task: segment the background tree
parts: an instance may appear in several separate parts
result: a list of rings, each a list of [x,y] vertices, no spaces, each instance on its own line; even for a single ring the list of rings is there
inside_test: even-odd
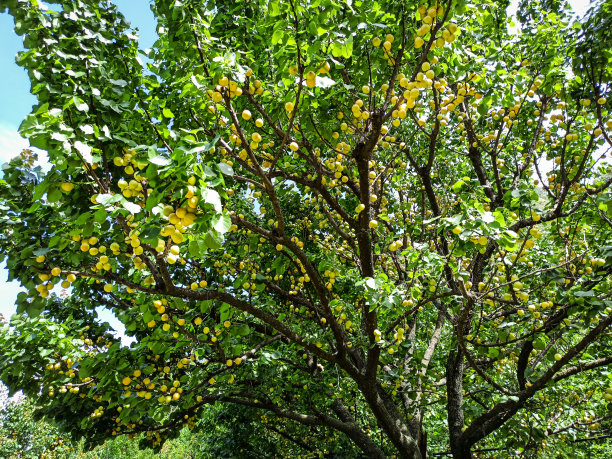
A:
[[[428,448],[449,449],[454,458],[472,457],[473,449],[502,448],[534,455],[558,435],[609,434],[608,376],[612,304],[610,300],[612,172],[605,158],[610,146],[609,61],[593,65],[581,57],[582,74],[568,71],[576,60],[576,36],[563,11],[551,11],[549,2],[535,2],[518,34],[509,34],[504,1],[451,1],[420,5],[394,1],[229,1],[157,1],[152,5],[160,36],[145,66],[138,56],[136,37],[112,4],[90,0],[56,2],[46,11],[36,1],[2,0],[26,46],[17,61],[28,69],[38,104],[20,127],[33,145],[47,151],[53,167],[44,175],[21,158],[6,165],[0,187],[2,206],[0,242],[11,275],[27,289],[18,297],[18,313],[1,337],[2,379],[36,397],[44,413],[93,445],[111,436],[147,433],[143,442],[157,449],[183,425],[194,427],[208,404],[223,403],[260,411],[262,425],[287,426],[284,431],[305,454],[328,451],[326,438],[340,441],[345,455],[424,457]],[[90,312],[101,304],[113,310],[136,342],[123,347]],[[71,294],[61,302],[53,291],[57,282]]]
[[[29,458],[36,459],[41,458],[64,457],[68,454],[71,446],[61,434],[59,430],[35,417],[35,408],[32,400],[21,397],[14,397],[10,400],[6,396],[8,391],[3,385],[0,389],[0,456],[4,458]]]

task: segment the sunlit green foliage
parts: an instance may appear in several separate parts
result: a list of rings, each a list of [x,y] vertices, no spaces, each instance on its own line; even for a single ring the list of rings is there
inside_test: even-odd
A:
[[[285,440],[278,455],[340,453],[349,456],[422,458],[426,451],[451,451],[454,458],[471,457],[474,450],[516,451],[529,457],[587,435],[609,434],[612,237],[610,138],[610,50],[584,55],[589,29],[572,23],[563,7],[554,2],[529,2],[516,27],[508,29],[507,2],[490,0],[423,3],[390,0],[154,1],[159,37],[152,50],[139,54],[134,33],[112,4],[93,0],[59,1],[48,11],[32,0],[0,0],[0,9],[8,9],[27,49],[16,58],[28,71],[38,103],[19,129],[32,145],[47,151],[52,167],[47,173],[32,167],[30,152],[6,165],[0,187],[0,246],[11,276],[23,284],[16,315],[0,337],[1,377],[13,390],[24,389],[48,415],[91,446],[113,436],[144,434],[142,444],[157,448],[221,406],[234,406],[221,414],[257,421],[263,444],[278,435]],[[135,342],[126,347],[94,318],[95,307],[110,307]],[[240,440],[246,432],[219,426]],[[61,300],[59,285],[69,293]]]

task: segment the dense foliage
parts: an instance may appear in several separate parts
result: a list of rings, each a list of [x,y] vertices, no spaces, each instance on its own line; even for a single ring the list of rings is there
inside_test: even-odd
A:
[[[32,145],[47,151],[52,166],[48,173],[33,167],[31,151],[5,165],[0,183],[0,246],[11,275],[26,289],[18,297],[18,313],[0,336],[0,376],[12,390],[21,389],[35,398],[41,412],[93,446],[112,436],[144,434],[142,443],[158,449],[183,426],[197,429],[214,410],[232,419],[256,419],[257,447],[274,438],[284,439],[278,454],[417,458],[449,450],[454,458],[517,452],[529,457],[581,438],[610,435],[612,222],[610,85],[611,50],[603,44],[602,17],[592,14],[592,29],[571,23],[559,2],[529,1],[515,27],[508,28],[507,2],[451,0],[428,4],[390,0],[154,1],[160,40],[140,58],[135,34],[112,3],[93,0],[55,1],[49,10],[36,0],[0,0],[0,9],[8,9],[27,50],[16,59],[28,71],[38,103],[19,129]],[[95,315],[96,306],[112,309],[135,342],[125,347]],[[245,439],[238,422],[224,432]]]
[[[7,389],[0,385],[0,457],[7,459],[62,459],[69,458],[92,459],[147,459],[151,458],[170,459],[224,457],[220,455],[213,456],[204,453],[209,448],[208,438],[201,435],[194,434],[187,429],[183,429],[178,437],[165,443],[161,451],[155,453],[150,450],[140,450],[137,443],[123,435],[109,440],[90,451],[85,451],[82,442],[73,441],[61,431],[57,425],[40,418],[32,399],[22,397],[6,398]]]
[[[11,399],[7,398],[7,389],[0,385],[0,457],[7,458],[24,458],[33,459],[65,456],[68,452],[68,447],[66,447],[65,440],[57,429],[36,418],[34,414],[35,408],[32,400],[24,400],[18,397]]]

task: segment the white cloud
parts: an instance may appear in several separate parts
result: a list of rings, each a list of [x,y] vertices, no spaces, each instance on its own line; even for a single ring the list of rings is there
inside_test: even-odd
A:
[[[580,18],[582,18],[590,6],[591,2],[588,0],[567,0],[574,11],[574,13]]]
[[[39,159],[36,164],[45,167],[48,163],[48,158],[45,152],[39,149],[30,147],[27,139],[22,138],[15,127],[0,124],[0,164],[7,162],[21,153],[23,149],[27,149],[29,148],[37,153]]]
[[[29,147],[29,144],[27,140],[22,138],[15,129],[6,126],[0,125],[0,162],[7,162],[20,153],[24,149]]]

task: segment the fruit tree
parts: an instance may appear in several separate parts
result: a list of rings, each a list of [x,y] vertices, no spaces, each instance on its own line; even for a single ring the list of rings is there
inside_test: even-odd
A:
[[[0,9],[11,13],[25,46],[16,61],[28,71],[36,104],[19,129],[32,145],[47,152],[51,169],[35,168],[29,151],[4,166],[0,189],[0,246],[11,276],[23,284],[12,326],[1,333],[1,377],[12,390],[24,389],[45,414],[94,445],[114,435],[136,435],[154,449],[185,426],[194,426],[210,404],[227,404],[260,414],[260,422],[305,456],[341,449],[346,456],[423,458],[428,452],[447,452],[457,459],[494,449],[496,457],[518,451],[530,456],[552,444],[610,433],[610,326],[612,322],[612,168],[606,158],[612,146],[610,47],[596,45],[601,32],[574,22],[558,2],[525,1],[515,25],[506,13],[509,0],[407,2],[395,0],[156,0],[152,2],[159,38],[152,50],[139,51],[136,34],[111,2],[95,0],[0,0]],[[134,342],[124,346],[95,315],[101,305],[114,313]]]

